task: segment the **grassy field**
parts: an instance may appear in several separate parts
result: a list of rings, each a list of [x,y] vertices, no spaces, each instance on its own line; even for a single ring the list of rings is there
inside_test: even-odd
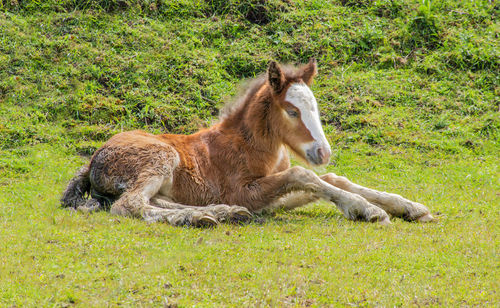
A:
[[[499,5],[493,1],[353,1],[167,0],[21,1],[0,0],[0,306],[237,306],[500,306],[500,223],[500,96]],[[314,55],[319,61],[319,75],[312,88],[320,105],[322,121],[333,151],[331,164],[315,171],[341,174],[358,183],[381,190],[398,193],[428,206],[438,222],[420,225],[395,219],[391,226],[347,221],[333,205],[322,203],[262,217],[247,225],[221,225],[212,229],[179,228],[101,213],[86,215],[59,208],[58,199],[68,180],[96,148],[118,131],[140,128],[153,132],[191,133],[216,121],[222,104],[238,91],[238,83],[264,71],[269,60],[302,64]]]

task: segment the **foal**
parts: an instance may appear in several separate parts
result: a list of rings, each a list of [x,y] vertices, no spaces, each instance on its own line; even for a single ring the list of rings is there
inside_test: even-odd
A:
[[[330,173],[320,176],[309,170],[301,167],[290,167],[287,148],[312,165],[320,165],[328,163],[331,151],[321,126],[316,100],[309,87],[317,71],[316,62],[312,60],[307,64],[299,68],[282,67],[274,62],[270,63],[267,73],[254,81],[240,101],[221,117],[221,121],[214,126],[191,135],[154,135],[141,131],[131,131],[117,134],[94,153],[89,165],[84,166],[70,182],[61,199],[62,206],[76,208],[83,211],[110,209],[112,214],[139,217],[151,222],[166,222],[173,225],[211,225],[219,222],[250,219],[252,213],[279,207],[287,209],[298,207],[319,199],[323,199],[334,203],[348,219],[390,223],[388,214],[410,220],[425,222],[433,220],[427,208],[421,204],[410,201],[398,195],[369,189],[353,183],[343,177]]]

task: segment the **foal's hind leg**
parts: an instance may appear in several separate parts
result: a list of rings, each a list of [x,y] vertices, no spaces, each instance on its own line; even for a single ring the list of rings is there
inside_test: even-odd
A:
[[[155,206],[166,209],[190,209],[195,210],[208,215],[215,217],[218,222],[241,222],[248,221],[253,215],[245,208],[240,206],[232,205],[220,204],[216,204],[205,206],[196,206],[184,205],[173,202],[160,198],[152,198],[151,203]]]
[[[115,203],[111,206],[111,213],[124,216],[131,216],[141,218],[149,222],[166,222],[175,226],[191,225],[196,226],[214,225],[218,223],[215,218],[208,214],[192,208],[175,208],[167,209],[158,207],[153,205],[150,200],[159,190],[164,180],[164,176],[142,176],[137,179],[134,187],[125,191]]]
[[[357,194],[383,209],[390,214],[394,216],[403,218],[410,221],[431,222],[433,218],[428,209],[423,205],[406,199],[399,195],[391,193],[383,192],[364,187],[360,185],[353,183],[346,178],[341,176],[338,176],[332,173],[328,173],[320,177],[323,180],[346,191]]]

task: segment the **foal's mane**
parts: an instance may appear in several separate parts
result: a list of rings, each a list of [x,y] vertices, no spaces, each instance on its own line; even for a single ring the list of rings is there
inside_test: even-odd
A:
[[[246,80],[240,83],[238,93],[239,94],[235,96],[230,100],[224,104],[220,112],[219,119],[223,120],[233,114],[243,106],[245,102],[257,92],[263,85],[266,81],[267,73],[262,73],[255,78]]]
[[[219,120],[223,120],[227,118],[238,111],[250,98],[254,96],[257,91],[266,83],[267,79],[267,72],[259,74],[256,78],[246,80],[241,83],[239,87],[238,95],[232,98],[229,102],[225,103],[220,112]],[[285,76],[285,80],[293,80],[298,78],[302,70],[302,67],[296,67],[292,65],[280,65],[280,67]]]

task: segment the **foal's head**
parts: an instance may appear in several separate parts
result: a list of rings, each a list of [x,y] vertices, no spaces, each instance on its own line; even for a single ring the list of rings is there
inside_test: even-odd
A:
[[[318,106],[315,98],[309,86],[317,72],[316,60],[311,59],[308,64],[296,70],[289,72],[275,62],[270,63],[267,74],[268,82],[272,92],[272,96],[273,104],[278,107],[279,112],[276,121],[277,130],[284,143],[300,156],[305,159],[310,163],[316,165],[326,164],[329,160],[331,153],[330,146],[326,138],[321,125]]]

